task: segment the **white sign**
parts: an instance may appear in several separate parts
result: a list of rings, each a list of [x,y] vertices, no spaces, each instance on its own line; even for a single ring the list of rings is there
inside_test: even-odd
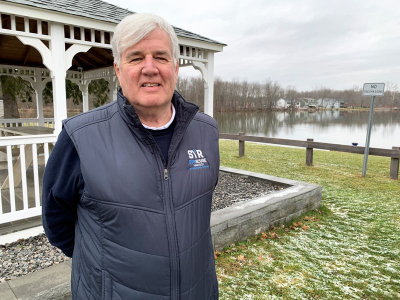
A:
[[[365,83],[363,89],[363,96],[383,96],[384,94],[384,90],[385,84],[383,83]]]

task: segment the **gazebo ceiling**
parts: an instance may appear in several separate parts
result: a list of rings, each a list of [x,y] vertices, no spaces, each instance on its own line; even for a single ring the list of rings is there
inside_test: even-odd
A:
[[[7,65],[45,68],[43,64],[41,55],[35,48],[28,46],[23,45],[16,37],[7,35],[0,35],[0,49],[1,47],[0,56],[0,64]]]
[[[0,65],[8,65],[30,67],[46,68],[43,64],[41,55],[34,47],[23,45],[17,37],[6,35],[0,35]],[[107,49],[92,47],[89,51],[76,54],[73,59],[71,69],[69,70],[78,71],[81,67],[83,71],[87,71],[111,66],[113,63],[113,57],[110,49]],[[67,49],[72,45],[67,44],[65,49]],[[44,44],[48,44],[45,40]]]
[[[82,52],[75,55],[72,62],[72,67],[69,69],[75,71],[80,70],[77,68],[81,68],[85,71],[102,68],[112,66],[113,64],[113,57],[110,50],[106,49],[92,47],[90,50],[84,53]]]
[[[41,55],[34,47],[24,45],[14,36],[0,34],[0,64],[9,65],[44,68]],[[70,70],[77,71],[79,67],[86,71],[110,66],[113,62],[113,58],[110,49],[105,49],[92,47],[87,53],[78,53],[74,58]],[[7,29],[11,29],[11,17],[6,14],[1,14],[1,28]],[[24,31],[25,22],[24,18],[16,16],[15,21],[16,30]],[[37,32],[37,22],[33,19],[29,19],[29,32]],[[81,32],[79,27],[74,27],[72,33],[74,37],[80,39]],[[67,38],[71,38],[71,34],[70,27],[66,25],[64,28],[64,33]],[[47,22],[42,22],[42,30],[46,35],[48,32],[48,26]],[[85,36],[83,40],[90,40],[90,32],[84,31]],[[95,40],[99,40],[101,39],[99,31],[95,31]],[[110,36],[106,34],[105,37],[105,41],[108,45],[110,42]],[[66,50],[72,45],[66,43]],[[48,46],[48,41],[42,41]]]

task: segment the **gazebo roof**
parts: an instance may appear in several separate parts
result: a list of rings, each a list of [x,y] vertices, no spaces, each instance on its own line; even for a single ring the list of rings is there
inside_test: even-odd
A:
[[[8,2],[18,4],[35,7],[41,9],[55,11],[67,14],[84,17],[96,20],[114,23],[117,24],[125,17],[135,12],[128,10],[100,0],[3,0],[4,2]],[[225,46],[227,45],[205,37],[174,26],[177,36]]]

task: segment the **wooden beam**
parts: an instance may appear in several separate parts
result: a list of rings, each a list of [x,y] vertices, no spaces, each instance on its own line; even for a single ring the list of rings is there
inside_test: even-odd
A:
[[[78,60],[77,60],[74,56],[73,61],[77,66],[78,64],[78,67],[82,67]]]
[[[306,149],[306,165],[311,166],[313,165],[313,147],[312,149],[309,145]],[[307,139],[307,142],[314,142],[313,141],[313,139]],[[308,143],[309,144],[311,143]]]
[[[94,48],[92,51],[88,52],[87,53],[91,55],[92,55],[105,64],[108,65],[110,64],[110,62],[105,60],[104,56],[100,55],[99,53],[95,52]]]
[[[244,136],[244,133],[243,132],[239,132],[239,156],[241,157],[245,155],[245,142],[242,137]]]
[[[31,48],[29,45],[24,55],[25,56],[24,60],[23,65],[26,65],[27,60],[29,56],[30,50],[31,52]]]
[[[89,65],[95,68],[97,67],[97,66],[84,58],[85,57],[80,56],[79,59],[80,61],[84,62],[84,63]],[[76,55],[75,58],[77,57]]]
[[[392,156],[391,160],[390,169],[390,177],[393,179],[398,180],[399,168],[399,158],[393,158]],[[400,150],[400,147],[392,147],[393,150]]]

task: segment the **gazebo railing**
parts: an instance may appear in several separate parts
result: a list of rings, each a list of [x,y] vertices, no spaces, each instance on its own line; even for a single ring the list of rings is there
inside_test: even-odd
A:
[[[12,127],[31,126],[38,126],[40,121],[36,118],[16,118],[14,119],[0,119],[0,127]],[[54,118],[44,118],[44,126],[47,127],[54,127]]]
[[[0,139],[0,224],[41,215],[42,208],[41,205],[41,182],[45,165],[46,164],[51,150],[58,136],[53,135],[37,135],[32,136],[4,137]]]

